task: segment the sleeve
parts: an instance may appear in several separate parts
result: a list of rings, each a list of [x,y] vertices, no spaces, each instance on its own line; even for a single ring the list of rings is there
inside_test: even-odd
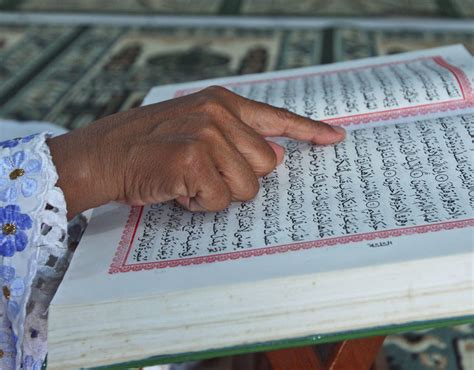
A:
[[[40,296],[32,299],[36,284],[45,283],[38,280],[38,275],[54,276],[57,261],[61,260],[66,253],[67,228],[66,205],[62,191],[55,185],[58,178],[46,141],[50,134],[43,133],[0,142],[0,277],[2,300],[0,311],[0,369],[41,369],[46,353],[46,321],[48,301],[43,303]]]

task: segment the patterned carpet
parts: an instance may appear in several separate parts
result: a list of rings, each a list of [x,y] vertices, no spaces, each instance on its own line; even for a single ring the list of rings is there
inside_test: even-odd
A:
[[[474,370],[474,325],[470,324],[449,328],[444,328],[426,331],[406,333],[402,335],[394,335],[387,337],[384,343],[384,351],[387,359],[389,370]]]
[[[453,20],[421,22],[415,19],[385,24],[369,20],[352,22],[352,18],[345,22],[321,23],[313,27],[250,27],[209,25],[203,26],[140,26],[76,24],[33,24],[0,22],[0,117],[21,120],[41,120],[54,122],[71,129],[83,126],[100,117],[139,105],[149,89],[155,85],[231,75],[236,75],[334,62],[457,43],[462,43],[474,54],[474,27],[465,20],[453,25]],[[380,1],[356,0],[306,0],[293,3],[281,0],[193,0],[150,0],[108,1],[0,0],[0,9],[12,11],[73,12],[157,14],[223,14],[240,15],[244,25],[248,15],[301,15],[336,16],[399,15],[462,18],[474,16],[474,0],[386,0]],[[387,337],[384,347],[390,370],[474,370],[474,324]]]
[[[323,16],[394,16],[401,15],[405,16],[438,17],[474,17],[474,0],[420,0],[416,1],[406,0],[303,0],[296,1],[278,0],[135,0],[83,0],[79,1],[69,0],[0,0],[0,9],[6,10],[27,11],[62,12],[94,12],[138,14],[160,14],[243,15],[286,15]]]
[[[146,92],[155,85],[223,76],[251,73],[333,62],[456,43],[462,43],[474,52],[474,31],[467,29],[442,29],[437,22],[434,30],[410,29],[408,23],[401,31],[398,22],[394,29],[366,27],[337,27],[288,29],[220,27],[147,27],[84,25],[16,25],[0,24],[0,117],[24,120],[46,120],[71,128],[80,127],[102,116],[139,105]]]

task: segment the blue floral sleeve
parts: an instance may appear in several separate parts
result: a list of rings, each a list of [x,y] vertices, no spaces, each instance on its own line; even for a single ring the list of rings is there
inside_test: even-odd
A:
[[[0,369],[40,369],[46,354],[46,340],[36,341],[36,345],[31,345],[32,332],[25,333],[25,322],[28,316],[27,311],[34,311],[30,297],[33,281],[38,270],[52,256],[61,256],[65,253],[66,230],[67,226],[65,201],[61,190],[55,186],[58,177],[46,143],[48,134],[39,134],[0,142],[0,279],[2,299],[0,310]]]

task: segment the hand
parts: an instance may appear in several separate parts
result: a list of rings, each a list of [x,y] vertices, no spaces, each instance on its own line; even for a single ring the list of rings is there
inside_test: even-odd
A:
[[[288,111],[244,98],[221,87],[210,87],[199,92],[183,97],[115,114],[101,119],[88,126],[51,139],[48,143],[59,174],[58,186],[64,191],[70,217],[87,209],[113,201],[118,201],[134,205],[163,202],[175,199],[191,211],[217,211],[226,208],[231,201],[245,201],[253,198],[258,191],[258,178],[271,172],[283,158],[284,150],[281,146],[265,140],[265,137],[280,136],[309,141],[318,144],[330,144],[342,140],[346,134],[343,129],[301,117]]]

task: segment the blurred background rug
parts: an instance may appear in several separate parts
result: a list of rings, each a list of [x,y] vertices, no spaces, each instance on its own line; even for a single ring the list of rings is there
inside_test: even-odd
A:
[[[443,21],[427,21],[424,29],[419,29],[418,21],[408,20],[403,22],[393,22],[391,27],[369,21],[343,26],[320,26],[312,28],[290,27],[280,28],[220,26],[216,25],[186,27],[180,26],[159,27],[88,25],[0,24],[0,117],[21,120],[43,120],[57,123],[70,129],[82,126],[100,117],[139,105],[151,86],[224,76],[235,75],[321,64],[458,43],[464,44],[470,51],[474,52],[474,27],[443,27]]]
[[[81,127],[103,116],[138,106],[149,89],[156,85],[314,65],[460,43],[474,53],[474,18],[474,0],[305,0],[301,1],[275,0],[111,0],[107,1],[87,0],[78,1],[66,0],[0,0],[0,9],[18,17],[18,21],[7,23],[0,12],[0,118],[27,121],[49,121],[68,129]],[[389,336],[384,346],[389,370],[474,370],[474,324],[455,327]],[[124,17],[117,25],[108,25],[95,21],[82,24],[67,21],[70,17],[54,23],[22,22],[24,12],[46,15],[61,13],[107,15],[112,13],[130,16],[130,25]],[[163,27],[158,24],[138,25],[133,15],[237,15],[224,24],[207,17],[198,25],[183,25],[183,21]],[[281,16],[272,26],[259,25],[259,19],[247,16]],[[283,18],[289,16],[319,16],[314,22],[299,23],[297,18]],[[409,18],[393,20],[391,16],[402,16]],[[337,19],[325,17],[351,16]]]
[[[358,0],[301,0],[297,1],[279,0],[141,0],[110,0],[106,1],[90,0],[0,0],[0,9],[7,10],[25,11],[66,12],[121,13],[134,14],[203,14],[211,15],[220,14],[243,15],[280,15],[355,16],[392,16],[401,15],[405,16],[458,17],[469,17],[474,15],[474,0],[468,0]]]

